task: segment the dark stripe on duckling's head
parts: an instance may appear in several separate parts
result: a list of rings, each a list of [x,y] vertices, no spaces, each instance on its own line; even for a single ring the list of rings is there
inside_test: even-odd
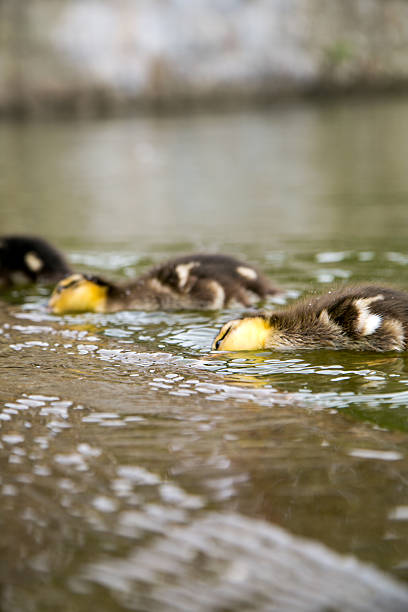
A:
[[[83,277],[90,282],[102,287],[111,288],[112,284],[104,279],[98,276],[90,274],[84,274]]]

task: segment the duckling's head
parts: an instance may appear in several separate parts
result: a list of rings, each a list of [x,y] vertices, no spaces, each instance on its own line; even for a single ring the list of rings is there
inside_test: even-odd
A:
[[[253,316],[244,316],[243,318],[230,321],[223,326],[213,342],[212,346],[212,350],[230,351],[253,350],[261,350],[265,348],[265,344],[267,339],[273,332],[270,322],[267,316],[259,313]]]
[[[51,296],[48,304],[51,310],[55,314],[76,313],[83,312],[104,312],[108,293],[110,286],[107,282],[95,276],[78,274],[72,274],[59,282],[55,288]]]

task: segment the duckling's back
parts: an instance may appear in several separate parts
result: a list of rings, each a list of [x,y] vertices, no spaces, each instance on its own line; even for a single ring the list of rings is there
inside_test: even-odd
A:
[[[306,298],[286,309],[272,313],[270,317],[270,325],[277,324],[290,339],[294,339],[293,346],[317,348],[331,345],[335,348],[382,351],[394,350],[401,351],[408,349],[408,293],[389,287],[371,285],[353,286],[331,291],[321,296]]]
[[[190,298],[192,307],[222,308],[235,302],[247,306],[268,296],[278,293],[278,289],[262,274],[254,267],[230,256],[215,254],[203,254],[199,253],[172,259],[148,272],[146,276],[157,279],[162,285],[179,295]]]
[[[17,236],[4,236],[0,238],[0,285],[12,285],[16,282],[38,282],[51,283],[59,280],[72,271],[64,257],[57,249],[41,238],[33,236]]]

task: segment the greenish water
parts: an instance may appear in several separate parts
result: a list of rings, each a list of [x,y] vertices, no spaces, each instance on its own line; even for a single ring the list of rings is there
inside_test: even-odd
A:
[[[52,316],[44,309],[50,287],[26,287],[3,294],[0,309],[0,482],[2,537],[0,559],[3,610],[153,610],[274,609],[266,577],[250,590],[246,576],[261,565],[261,552],[253,549],[256,524],[267,539],[276,526],[373,565],[405,584],[408,579],[408,356],[395,354],[362,354],[327,352],[213,354],[209,346],[220,325],[238,312],[231,310],[215,313],[126,312],[109,315]],[[0,233],[32,233],[44,236],[65,251],[73,266],[120,280],[132,277],[172,254],[204,250],[231,253],[256,264],[289,293],[269,304],[273,308],[311,290],[326,290],[338,283],[372,280],[408,287],[408,172],[408,104],[401,100],[295,107],[262,113],[68,123],[0,124]],[[226,541],[214,552],[209,544],[229,530],[240,551]],[[213,516],[224,517],[201,543],[202,520],[211,522]],[[241,607],[230,592],[240,583]],[[218,609],[208,598],[216,592]]]

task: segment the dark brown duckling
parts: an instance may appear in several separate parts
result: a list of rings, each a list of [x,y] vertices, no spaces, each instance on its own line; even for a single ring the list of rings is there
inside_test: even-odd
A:
[[[98,277],[79,274],[72,275],[62,280],[55,289],[49,301],[50,308],[56,315],[71,312],[114,312],[127,309],[144,310],[176,310],[189,309],[216,310],[236,303],[246,306],[279,292],[269,280],[253,267],[230,256],[213,254],[194,254],[170,260],[151,269],[146,273],[130,283],[119,285]]]
[[[47,284],[56,282],[72,272],[71,268],[63,256],[57,249],[41,238],[33,236],[13,235],[0,237],[0,287],[8,287],[23,282],[33,283],[38,282]]]
[[[338,349],[364,351],[405,351],[408,347],[408,293],[388,287],[366,285],[368,286],[351,286],[332,291],[324,295],[305,298],[287,308],[268,313],[258,312],[226,323],[217,335],[212,346],[213,350],[233,351],[248,350]]]

